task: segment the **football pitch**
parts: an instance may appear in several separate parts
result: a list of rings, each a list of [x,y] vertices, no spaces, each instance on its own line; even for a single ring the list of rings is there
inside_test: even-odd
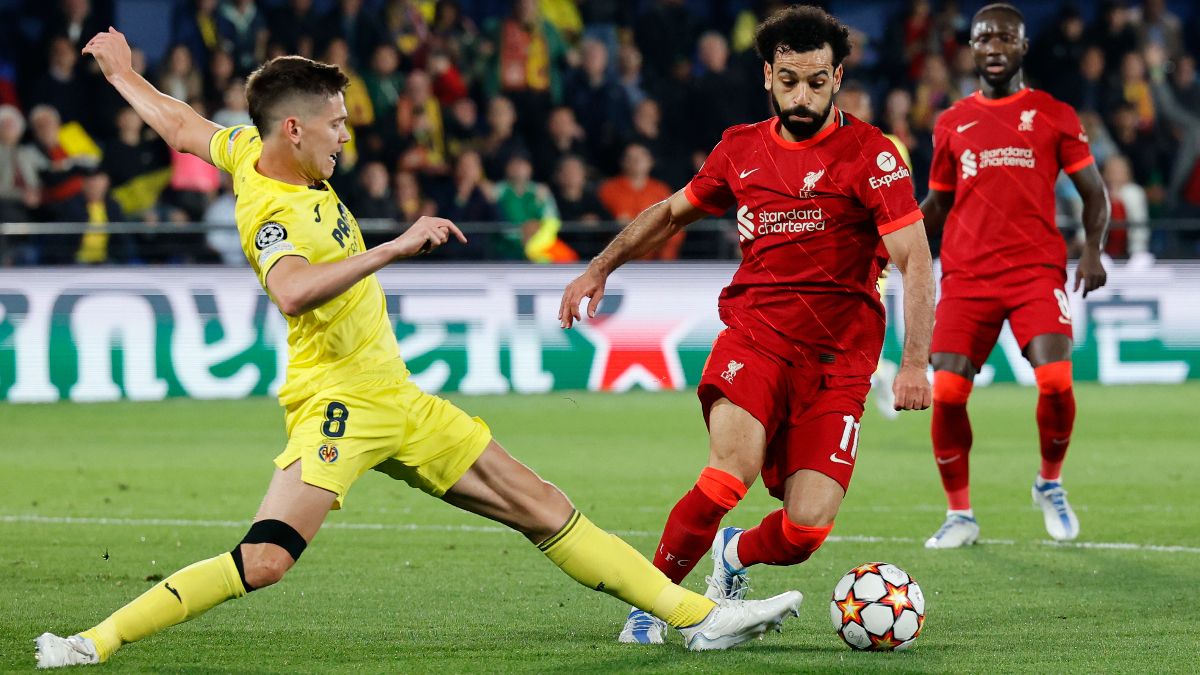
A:
[[[1195,672],[1200,654],[1200,489],[1200,458],[1194,419],[1200,384],[1168,387],[1077,387],[1079,418],[1063,478],[1083,526],[1079,543],[1051,545],[1028,493],[1038,463],[1033,390],[1001,385],[977,390],[970,401],[976,443],[971,456],[974,504],[983,542],[966,550],[926,551],[921,544],[941,523],[945,504],[928,444],[929,413],[907,413],[892,423],[867,410],[855,478],[830,540],[809,562],[796,568],[754,567],[752,598],[799,588],[806,596],[799,618],[785,622],[785,631],[725,653],[687,653],[676,632],[663,646],[619,645],[614,641],[628,607],[573,583],[522,538],[374,473],[363,477],[283,584],[221,606],[198,619],[122,650],[102,669],[147,672],[574,672],[669,671],[748,672],[836,671],[961,672]],[[0,671],[32,671],[34,637],[46,630],[65,635],[89,627],[162,577],[194,561],[227,551],[241,538],[264,490],[283,439],[281,412],[272,399],[26,406],[0,405],[4,449],[0,453]],[[650,554],[671,505],[693,484],[707,454],[703,424],[691,393],[557,394],[455,399],[458,404],[485,419],[508,450],[565,490],[585,515]],[[829,596],[839,576],[862,561],[895,562],[920,582],[927,599],[927,621],[912,650],[901,653],[852,653],[829,625]],[[758,484],[725,523],[749,527],[777,505]],[[702,590],[706,559],[686,582]]]

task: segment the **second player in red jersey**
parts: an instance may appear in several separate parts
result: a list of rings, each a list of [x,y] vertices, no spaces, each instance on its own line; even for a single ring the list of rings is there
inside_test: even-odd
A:
[[[764,61],[764,84],[777,117],[728,129],[693,180],[673,197],[642,212],[565,290],[559,316],[565,329],[580,319],[580,301],[589,297],[588,315],[593,317],[610,273],[701,217],[734,211],[743,259],[719,300],[719,314],[727,328],[717,337],[697,390],[710,435],[709,459],[696,484],[672,509],[655,556],[655,565],[672,579],[682,580],[710,549],[714,566],[707,595],[723,600],[744,597],[746,568],[754,564],[790,565],[805,561],[826,539],[844,497],[859,450],[859,422],[883,341],[884,315],[877,288],[880,242],[904,274],[906,330],[904,360],[894,386],[896,409],[925,409],[932,397],[926,373],[932,318],[932,277],[929,251],[908,168],[879,130],[832,106],[850,47],[846,27],[820,9],[796,6],[773,14],[756,32],[756,46]],[[770,492],[784,503],[753,529],[719,528],[722,519],[760,475]],[[666,626],[644,612],[633,610],[619,638],[623,642],[662,643]]]
[[[729,326],[746,332],[784,358],[821,365],[827,373],[869,375],[874,371],[883,339],[884,315],[875,284],[879,270],[874,253],[882,236],[923,219],[913,195],[909,169],[896,155],[895,146],[876,128],[833,108],[829,125],[805,141],[789,141],[780,134],[778,119],[728,129],[683,193],[693,206],[718,217],[735,206],[743,261],[719,300],[720,319]]]
[[[1075,111],[1045,92],[1024,88],[1000,98],[988,98],[978,91],[962,100],[938,117],[934,132],[934,155],[930,173],[930,190],[954,194],[953,208],[947,214],[942,246],[943,283],[965,292],[995,284],[1017,286],[1038,268],[1064,269],[1067,254],[1064,239],[1057,227],[1054,188],[1060,170],[1071,175],[1095,165],[1086,138]]]
[[[949,506],[946,522],[925,544],[931,548],[954,548],[975,542],[979,529],[970,504],[968,464],[972,435],[966,408],[974,377],[996,343],[1005,319],[1034,370],[1039,392],[1037,419],[1043,460],[1032,492],[1042,509],[1047,530],[1054,539],[1073,540],[1080,529],[1059,478],[1075,417],[1071,374],[1072,324],[1066,287],[1066,245],[1056,225],[1054,186],[1061,171],[1068,175],[1083,198],[1086,241],[1074,285],[1086,294],[1106,282],[1099,250],[1108,219],[1108,199],[1077,116],[1071,108],[1043,92],[1025,87],[1020,66],[1028,47],[1020,10],[1001,2],[983,7],[973,18],[971,45],[982,88],[945,111],[936,121],[929,195],[922,206],[930,231],[943,227],[941,289],[933,338],[934,394],[932,445]]]

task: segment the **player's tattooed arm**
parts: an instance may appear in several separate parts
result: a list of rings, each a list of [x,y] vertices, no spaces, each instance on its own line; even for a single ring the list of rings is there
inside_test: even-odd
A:
[[[1096,165],[1092,163],[1084,168],[1069,175],[1072,182],[1083,199],[1083,224],[1085,235],[1085,242],[1076,271],[1074,291],[1083,290],[1083,297],[1106,284],[1107,275],[1101,260],[1101,249],[1110,218],[1110,204],[1108,192]]]
[[[594,318],[605,288],[607,277],[620,266],[659,247],[689,224],[708,214],[689,202],[682,189],[670,197],[646,209],[620,231],[601,253],[592,260],[585,271],[565,288],[558,317],[562,328],[571,328],[574,322],[583,318],[579,307],[584,297],[589,298],[587,314],[589,318]]]
[[[926,235],[931,236],[941,231],[949,212],[955,201],[955,193],[941,190],[930,189],[928,194],[920,206],[924,219]]]
[[[883,236],[883,240],[890,256],[902,274],[904,286],[904,303],[905,337],[901,365],[893,386],[896,410],[916,410],[928,408],[932,401],[932,394],[926,371],[929,361],[934,312],[934,287],[931,256],[924,226],[919,222]]]
[[[220,126],[198,114],[188,105],[159,91],[131,67],[131,51],[125,36],[111,26],[108,31],[99,33],[86,44],[81,53],[94,56],[105,77],[148,125],[177,151],[192,154],[211,163],[209,143],[214,133],[220,130]]]

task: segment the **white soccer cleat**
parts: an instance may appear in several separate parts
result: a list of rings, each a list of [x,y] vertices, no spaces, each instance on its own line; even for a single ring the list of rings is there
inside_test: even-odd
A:
[[[641,644],[664,644],[668,627],[666,622],[645,611],[633,607],[618,638],[618,643]]]
[[[87,665],[99,663],[99,658],[94,643],[90,639],[75,635],[64,638],[47,632],[36,638],[35,643],[37,648],[36,657],[36,668],[41,669],[56,668],[77,665]]]
[[[895,409],[895,399],[893,386],[898,370],[897,364],[885,359],[880,359],[876,371],[871,377],[871,389],[877,410],[887,419],[897,419],[901,413]]]
[[[948,513],[945,521],[935,534],[925,542],[925,549],[948,549],[964,547],[975,543],[978,539],[980,528],[974,517],[969,516],[958,513]]]
[[[1078,536],[1080,528],[1078,519],[1066,499],[1067,492],[1059,481],[1046,481],[1040,487],[1036,481],[1032,489],[1032,496],[1035,505],[1041,507],[1047,532],[1056,541],[1072,541]]]
[[[798,609],[804,597],[799,591],[790,591],[764,600],[721,600],[703,621],[693,626],[680,628],[686,647],[693,651],[728,649],[773,630],[782,631],[782,623],[787,616],[798,616]]]
[[[713,562],[713,574],[705,578],[707,586],[704,596],[714,601],[727,600],[744,600],[750,589],[746,568],[735,568],[731,566],[725,555],[726,548],[734,537],[744,531],[733,526],[720,529],[714,539],[710,554]]]

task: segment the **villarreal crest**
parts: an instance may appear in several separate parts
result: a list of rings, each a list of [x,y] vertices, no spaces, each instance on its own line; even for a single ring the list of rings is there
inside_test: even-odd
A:
[[[320,446],[317,452],[319,458],[322,462],[331,463],[337,460],[339,452],[336,446],[330,443],[325,443]]]

